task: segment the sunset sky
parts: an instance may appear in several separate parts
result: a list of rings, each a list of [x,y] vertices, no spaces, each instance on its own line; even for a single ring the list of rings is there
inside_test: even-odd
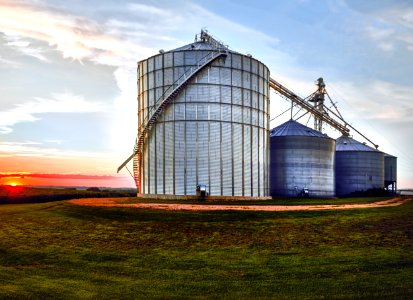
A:
[[[137,130],[136,77],[136,62],[157,53],[161,49],[169,50],[193,42],[195,34],[204,28],[238,52],[251,54],[269,67],[271,76],[304,97],[315,91],[314,80],[324,77],[330,95],[339,107],[343,116],[352,124],[380,146],[379,150],[398,157],[398,183],[401,188],[413,187],[413,38],[413,1],[368,1],[323,0],[247,1],[126,1],[0,0],[0,184],[59,185],[82,186],[133,187],[134,183],[126,168],[116,175],[116,168],[131,154]],[[289,105],[286,101],[271,93],[271,116],[279,114]],[[272,128],[284,122],[286,118],[278,118],[271,123]],[[334,139],[340,135],[335,131],[326,130]],[[363,140],[355,134],[355,139]]]

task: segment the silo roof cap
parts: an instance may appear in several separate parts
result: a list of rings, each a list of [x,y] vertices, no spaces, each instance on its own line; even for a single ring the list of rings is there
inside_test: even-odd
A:
[[[350,151],[371,152],[380,152],[378,150],[366,145],[366,144],[359,142],[354,139],[350,137],[346,136],[343,135],[336,140],[336,151]]]
[[[206,51],[218,50],[216,46],[213,44],[206,41],[196,41],[196,42],[182,46],[178,48],[168,51],[169,52],[173,52],[191,50],[208,50]],[[228,49],[228,51],[234,53],[239,53],[234,51]]]
[[[281,125],[270,130],[270,137],[283,136],[303,136],[316,137],[329,138],[328,135],[322,133],[318,131],[299,123],[299,122],[293,120],[289,120]]]

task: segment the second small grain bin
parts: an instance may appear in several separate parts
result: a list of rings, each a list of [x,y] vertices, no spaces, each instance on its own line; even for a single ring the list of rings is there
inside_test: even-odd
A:
[[[346,136],[341,136],[336,141],[336,169],[335,173],[336,177],[336,191],[338,196],[342,196],[357,192],[363,192],[376,189],[382,189],[384,185],[384,153],[377,150],[357,141],[350,137]]]

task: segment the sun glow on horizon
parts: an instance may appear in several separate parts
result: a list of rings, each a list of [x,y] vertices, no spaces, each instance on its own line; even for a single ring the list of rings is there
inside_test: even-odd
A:
[[[6,175],[0,174],[0,185],[12,187],[39,186],[48,186],[71,187],[87,187],[130,188],[134,188],[134,182],[129,176],[115,175],[94,175],[72,174],[49,174],[23,173],[19,174],[18,172],[14,174]]]
[[[6,181],[6,183],[5,184],[13,187],[20,186],[24,185],[23,184],[21,181],[15,178],[11,178],[13,179]]]

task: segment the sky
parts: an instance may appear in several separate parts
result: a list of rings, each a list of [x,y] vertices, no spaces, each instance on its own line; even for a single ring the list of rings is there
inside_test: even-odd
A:
[[[134,187],[133,179],[125,168],[118,175],[115,170],[132,152],[137,130],[137,105],[136,62],[158,53],[160,49],[170,50],[193,42],[195,35],[203,28],[236,51],[252,55],[268,66],[272,77],[302,97],[306,97],[315,91],[315,79],[323,77],[327,85],[327,91],[345,119],[379,146],[379,150],[398,157],[398,186],[402,188],[413,187],[413,7],[413,1],[374,0],[369,1],[337,0],[225,1],[206,0],[143,1],[17,0],[0,0],[0,184],[59,185],[122,187]],[[271,117],[276,116],[290,106],[288,102],[271,92]],[[280,125],[289,117],[284,115],[271,121],[271,128]],[[333,139],[341,135],[327,126],[325,130]],[[355,132],[354,138],[363,141]]]

